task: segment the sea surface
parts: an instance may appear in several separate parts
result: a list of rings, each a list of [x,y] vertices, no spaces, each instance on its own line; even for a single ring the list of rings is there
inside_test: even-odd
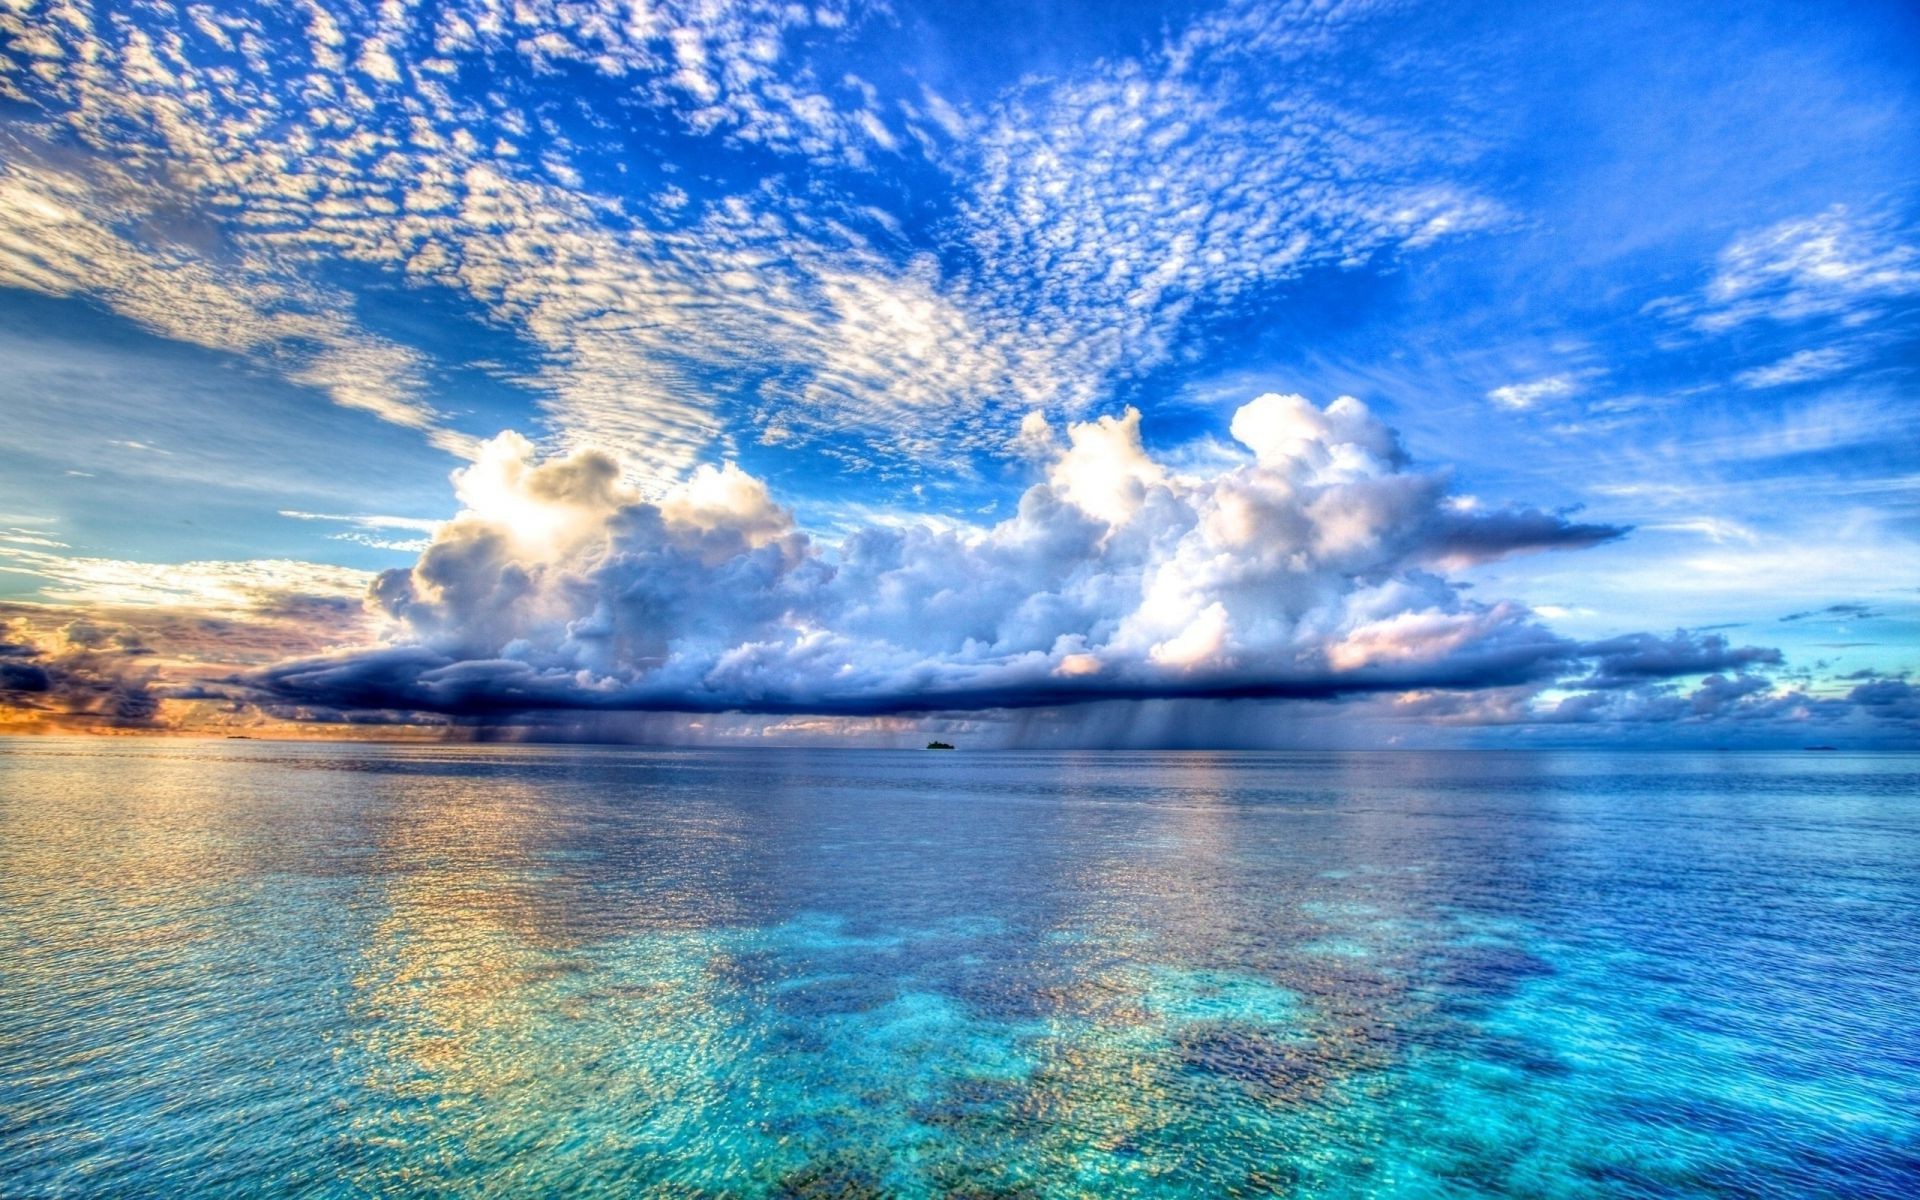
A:
[[[1779,1196],[1920,1196],[1920,755],[1671,753],[1077,754],[376,747],[235,741],[0,740],[0,1195],[133,1197],[630,1195],[654,1197]]]

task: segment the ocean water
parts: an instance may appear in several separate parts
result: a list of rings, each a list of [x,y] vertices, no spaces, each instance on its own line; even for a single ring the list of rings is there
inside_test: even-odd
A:
[[[1920,756],[1843,754],[1022,754],[377,747],[229,741],[0,741],[0,1196],[1214,1197],[1219,1196],[1911,1196],[1920,1194]]]

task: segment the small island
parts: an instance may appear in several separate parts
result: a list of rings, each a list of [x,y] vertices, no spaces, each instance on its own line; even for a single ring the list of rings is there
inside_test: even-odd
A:
[[[927,750],[952,750],[956,748],[953,745],[939,740],[929,741],[926,747]]]

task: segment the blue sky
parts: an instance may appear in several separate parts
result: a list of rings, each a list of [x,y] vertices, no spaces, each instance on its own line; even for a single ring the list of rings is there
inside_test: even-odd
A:
[[[1903,3],[1670,5],[481,3],[96,5],[42,0],[0,13],[0,562],[14,723],[28,729],[503,725],[561,736],[910,738],[939,727],[991,742],[1190,741],[1225,727],[1302,744],[1587,740],[1911,744],[1920,706],[1906,679],[1920,663],[1920,439],[1912,416],[1920,339],[1920,16]]]

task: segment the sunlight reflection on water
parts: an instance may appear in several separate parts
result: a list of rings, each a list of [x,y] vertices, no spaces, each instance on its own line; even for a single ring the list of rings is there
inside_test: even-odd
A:
[[[864,752],[667,752],[42,740],[0,743],[0,1194],[641,1194],[682,1196],[1677,1195],[1903,1195],[1920,1182],[1920,982],[1920,758],[1895,756],[1317,755],[941,755]]]

